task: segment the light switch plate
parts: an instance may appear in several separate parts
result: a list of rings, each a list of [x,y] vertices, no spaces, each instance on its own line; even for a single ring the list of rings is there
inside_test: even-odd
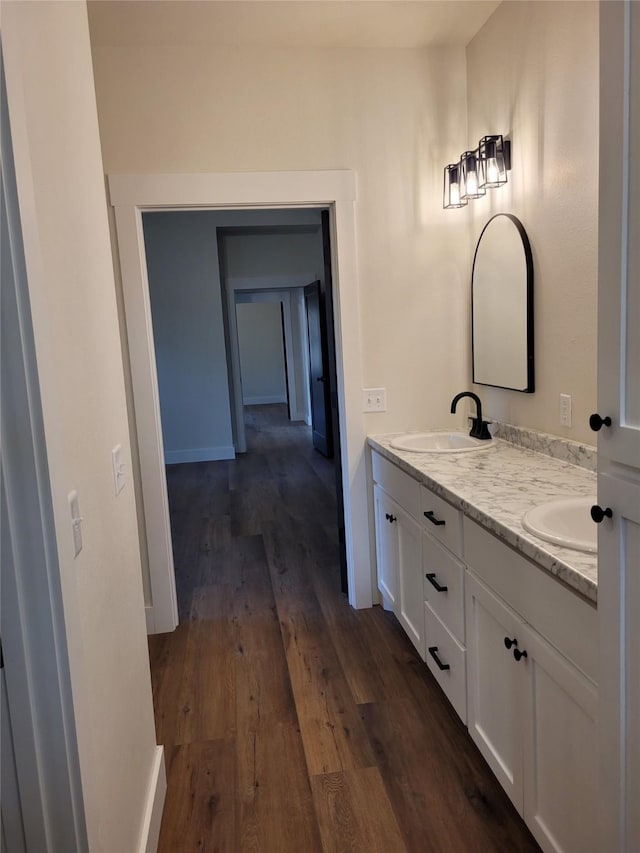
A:
[[[572,400],[571,395],[565,394],[560,394],[560,422],[561,426],[572,427]]]
[[[382,412],[386,411],[386,388],[369,388],[367,389],[363,389],[363,412]]]

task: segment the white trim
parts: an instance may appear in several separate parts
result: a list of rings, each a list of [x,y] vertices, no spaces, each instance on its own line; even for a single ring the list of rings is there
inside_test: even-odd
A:
[[[128,206],[115,208],[115,216],[121,267],[123,275],[123,289],[134,400],[149,567],[152,604],[154,608],[154,631],[160,633],[174,630],[178,623],[177,603],[168,502],[155,354],[141,210],[135,207]]]
[[[252,397],[245,397],[243,401],[245,406],[275,404],[286,403],[287,399],[285,395],[279,394],[281,395],[272,395]]]
[[[167,788],[163,745],[158,745],[156,749],[151,771],[143,817],[138,853],[156,853],[158,845],[163,811]]]
[[[175,209],[200,207],[237,209],[246,206],[252,208],[277,207],[313,207],[340,202],[352,203],[355,199],[355,176],[351,170],[328,170],[320,171],[163,174],[112,174],[108,176],[110,200],[114,207],[139,207],[147,209]]]
[[[165,465],[197,462],[215,461],[224,460],[235,459],[235,451],[233,445],[229,446],[216,446],[204,448],[198,448],[170,451],[164,451]]]
[[[155,618],[154,607],[149,604],[145,604],[145,618],[147,634],[160,633],[156,630],[155,623]]]
[[[208,174],[109,175],[108,179],[111,202],[115,208],[128,334],[131,347],[131,364],[143,487],[144,510],[149,547],[152,590],[154,608],[163,608],[164,622],[176,618],[168,605],[175,593],[162,447],[143,238],[140,222],[142,210],[157,209],[300,207],[329,207],[331,213],[336,354],[340,424],[349,602],[356,607],[370,607],[373,599],[369,546],[369,528],[364,451],[366,434],[360,404],[362,382],[355,225],[355,179],[353,171],[271,172]]]

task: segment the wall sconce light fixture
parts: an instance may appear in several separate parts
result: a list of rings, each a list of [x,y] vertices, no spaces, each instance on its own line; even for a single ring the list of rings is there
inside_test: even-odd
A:
[[[507,182],[507,173],[511,168],[511,147],[510,140],[505,140],[502,135],[490,135],[480,139],[477,150],[464,152],[458,163],[446,165],[444,172],[444,188],[443,207],[447,209],[465,206],[469,199],[475,199],[484,196],[488,188],[495,188]]]
[[[461,172],[460,163],[446,165],[444,172],[444,199],[443,204],[444,208],[459,208],[467,205],[467,198],[462,198],[461,193],[460,174]]]
[[[478,198],[485,195],[486,191],[480,184],[480,169],[479,165],[478,150],[474,151],[467,151],[462,154],[460,159],[462,183],[463,187],[462,192],[462,197],[468,200]]]

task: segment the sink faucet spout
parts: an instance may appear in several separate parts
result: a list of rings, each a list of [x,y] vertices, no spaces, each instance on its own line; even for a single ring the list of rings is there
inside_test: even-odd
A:
[[[456,395],[452,400],[450,412],[455,413],[457,405],[461,398],[468,397],[474,401],[476,406],[476,418],[470,418],[472,425],[469,435],[480,440],[489,440],[492,438],[488,428],[488,424],[482,418],[482,406],[480,398],[474,393],[470,391],[464,391]]]

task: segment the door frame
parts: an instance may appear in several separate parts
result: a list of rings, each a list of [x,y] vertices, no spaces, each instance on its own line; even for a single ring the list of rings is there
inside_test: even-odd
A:
[[[335,337],[341,436],[341,466],[343,478],[349,603],[356,608],[370,607],[374,601],[369,539],[364,420],[360,405],[362,382],[355,225],[355,176],[351,170],[325,171],[130,175],[108,175],[109,198],[114,210],[120,262],[140,464],[152,602],[147,609],[147,625],[150,632],[172,631],[178,622],[157,380],[142,221],[143,212],[156,210],[251,209],[309,207],[328,207],[332,226]]]

